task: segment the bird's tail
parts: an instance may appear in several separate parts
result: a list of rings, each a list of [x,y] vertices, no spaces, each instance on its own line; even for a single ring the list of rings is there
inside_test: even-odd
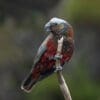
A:
[[[26,78],[23,82],[21,86],[21,89],[24,90],[24,91],[29,93],[35,85],[37,81],[33,76],[32,72],[30,73],[29,74],[27,78],[26,76]]]

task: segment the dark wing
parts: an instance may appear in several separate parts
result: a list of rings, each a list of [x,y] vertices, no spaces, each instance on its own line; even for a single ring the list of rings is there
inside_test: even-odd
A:
[[[46,45],[45,44],[40,46],[38,51],[35,57],[34,61],[34,65],[39,62],[39,61],[41,57],[45,52],[47,49]]]
[[[35,57],[34,61],[34,65],[40,61],[42,55],[46,52],[47,48],[47,44],[48,40],[52,37],[51,33],[50,35],[48,35],[46,39],[44,41],[39,48],[39,49]]]
[[[34,69],[37,70],[37,67],[34,66],[40,61],[42,55],[46,52],[47,48],[46,45],[48,41],[51,36],[50,34],[44,41],[39,48],[39,49],[36,55],[32,69],[28,75],[23,82],[21,86],[22,89],[27,92],[30,92],[32,88],[38,80],[38,78],[39,77],[41,76],[36,77],[38,76],[36,75],[41,75],[38,73],[37,72],[35,76],[34,77],[33,72]]]

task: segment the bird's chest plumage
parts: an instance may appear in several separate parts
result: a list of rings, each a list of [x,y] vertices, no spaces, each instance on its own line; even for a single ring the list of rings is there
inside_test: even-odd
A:
[[[42,75],[49,74],[47,73],[52,73],[55,69],[56,68],[55,65],[56,60],[54,58],[56,54],[57,50],[57,46],[58,46],[57,42],[53,39],[52,39],[48,40],[48,41],[46,45],[46,49],[47,48],[45,52],[41,57],[40,61],[37,63],[35,68],[37,69],[33,71],[33,73],[39,71],[40,71]],[[63,43],[62,51],[61,56],[62,54],[62,59],[60,60],[61,64],[62,67],[65,63],[66,61],[67,63],[70,59],[72,55],[73,51],[73,46],[69,45],[69,42],[68,44],[65,40]]]
[[[47,52],[46,53],[48,57],[50,56],[54,56],[56,54],[57,48],[57,43],[52,39],[50,39],[47,43]]]
[[[56,55],[57,49],[57,45],[58,47],[57,41],[53,40],[55,39],[50,39],[47,43],[47,49],[43,56],[43,62],[49,63],[53,64],[51,63],[55,63],[54,56]],[[73,49],[67,41],[64,41],[63,44],[62,51],[61,55],[62,53],[62,57],[61,62],[62,64],[66,62],[67,60],[68,62],[71,57],[73,52]]]
[[[42,58],[43,58],[42,61],[43,64],[50,64],[50,65],[55,63],[54,59],[53,59],[56,53],[57,47],[57,45],[54,40],[50,39],[47,43],[46,48],[47,46],[47,49],[43,55]]]

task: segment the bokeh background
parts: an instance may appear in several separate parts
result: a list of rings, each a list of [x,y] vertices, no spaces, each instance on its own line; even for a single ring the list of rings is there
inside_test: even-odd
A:
[[[100,100],[100,1],[98,0],[0,0],[0,100],[64,100],[60,90],[56,76],[56,74],[54,74],[42,81],[34,88],[32,92],[28,94],[24,92],[20,89],[20,86],[22,81],[30,70],[37,50],[42,41],[44,40],[47,35],[49,35],[44,32],[44,24],[51,18],[56,16],[57,17],[63,18],[66,20],[73,26],[75,34],[75,51],[73,56],[70,62],[64,66],[64,70],[63,73],[70,90],[73,100]]]

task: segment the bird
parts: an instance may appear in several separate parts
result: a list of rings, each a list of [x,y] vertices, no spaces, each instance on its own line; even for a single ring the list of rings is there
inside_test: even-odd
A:
[[[27,76],[23,81],[21,85],[21,89],[24,90],[24,91],[29,93],[38,82],[44,79],[49,76],[55,72],[59,70],[63,70],[63,65],[70,60],[73,54],[74,48],[74,36],[73,27],[65,20],[60,18],[54,17],[50,19],[44,26],[45,33],[49,34],[48,35],[44,41],[43,41],[38,50],[34,59],[31,71],[29,72]],[[59,40],[62,36],[64,40],[63,39],[63,43],[61,55],[62,56],[58,56],[56,55],[58,43],[57,44],[58,38]],[[58,68],[56,68],[56,59],[60,59],[61,66]]]

